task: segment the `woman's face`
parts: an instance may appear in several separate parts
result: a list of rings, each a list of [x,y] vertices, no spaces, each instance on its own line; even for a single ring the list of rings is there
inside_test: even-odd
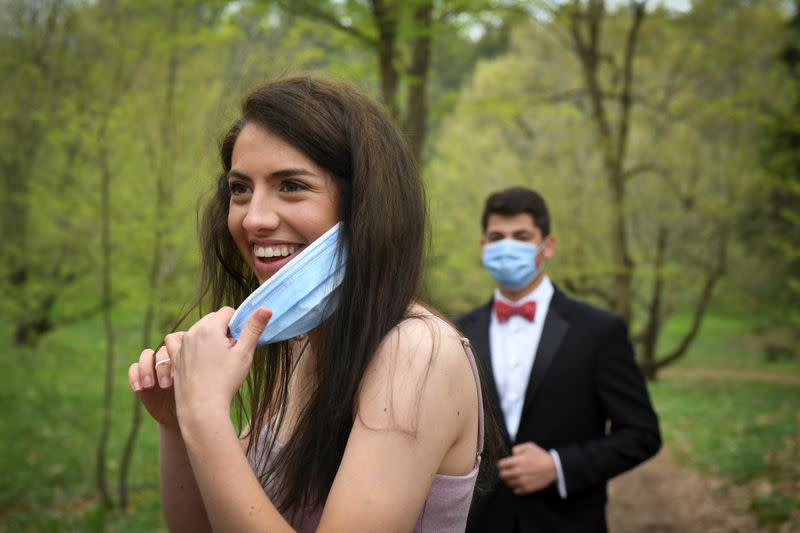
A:
[[[243,128],[234,145],[228,181],[231,196],[228,219],[228,228],[242,255],[261,283],[268,279],[303,249],[333,226],[339,219],[338,190],[332,177],[303,153],[267,130],[253,123],[248,123]]]

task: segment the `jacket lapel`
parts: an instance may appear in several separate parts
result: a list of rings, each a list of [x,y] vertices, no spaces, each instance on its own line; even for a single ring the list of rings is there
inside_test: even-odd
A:
[[[564,306],[566,302],[562,293],[556,289],[551,300],[531,373],[525,397],[521,418],[520,426],[521,428],[531,403],[547,372],[569,327]]]

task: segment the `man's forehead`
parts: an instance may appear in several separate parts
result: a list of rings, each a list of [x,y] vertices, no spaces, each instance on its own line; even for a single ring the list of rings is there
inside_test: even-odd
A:
[[[532,216],[527,213],[520,213],[508,215],[493,213],[487,219],[487,225],[486,232],[496,231],[504,232],[528,231],[536,233],[540,233],[540,229],[536,225]]]

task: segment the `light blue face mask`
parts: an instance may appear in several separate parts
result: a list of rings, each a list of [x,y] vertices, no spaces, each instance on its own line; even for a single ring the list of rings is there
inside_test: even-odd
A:
[[[511,239],[504,239],[484,245],[482,260],[484,266],[500,286],[512,290],[521,289],[531,282],[539,272],[537,268],[535,260],[539,250],[536,245]]]
[[[251,315],[259,306],[272,310],[272,316],[259,339],[258,345],[276,343],[306,333],[319,326],[335,309],[338,304],[338,288],[344,277],[345,254],[338,255],[338,242],[341,223],[337,223],[269,278],[244,300],[235,312],[229,324],[230,335],[237,340]]]

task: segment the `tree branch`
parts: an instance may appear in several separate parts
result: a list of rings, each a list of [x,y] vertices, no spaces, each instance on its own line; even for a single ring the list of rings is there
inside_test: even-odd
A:
[[[654,364],[654,368],[656,371],[669,365],[684,355],[689,346],[696,336],[699,331],[703,317],[709,303],[715,286],[724,273],[727,259],[727,230],[724,228],[720,228],[717,238],[719,245],[717,255],[717,263],[708,273],[701,290],[693,316],[692,323],[689,330],[676,348],[665,356],[657,359]]]
[[[633,65],[639,33],[645,14],[645,2],[632,2],[633,20],[627,36],[623,66],[623,86],[619,101],[620,111],[617,132],[618,130],[616,153],[617,161],[623,162],[627,145],[632,104]]]
[[[288,13],[320,22],[349,35],[373,47],[377,45],[377,40],[353,26],[346,25],[334,14],[320,7],[319,2],[312,1],[290,0],[280,0],[276,3]]]
[[[573,294],[587,296],[594,296],[601,300],[607,307],[614,308],[614,300],[613,295],[603,288],[599,286],[589,284],[587,280],[581,277],[571,278],[562,278],[561,282],[566,289]]]

